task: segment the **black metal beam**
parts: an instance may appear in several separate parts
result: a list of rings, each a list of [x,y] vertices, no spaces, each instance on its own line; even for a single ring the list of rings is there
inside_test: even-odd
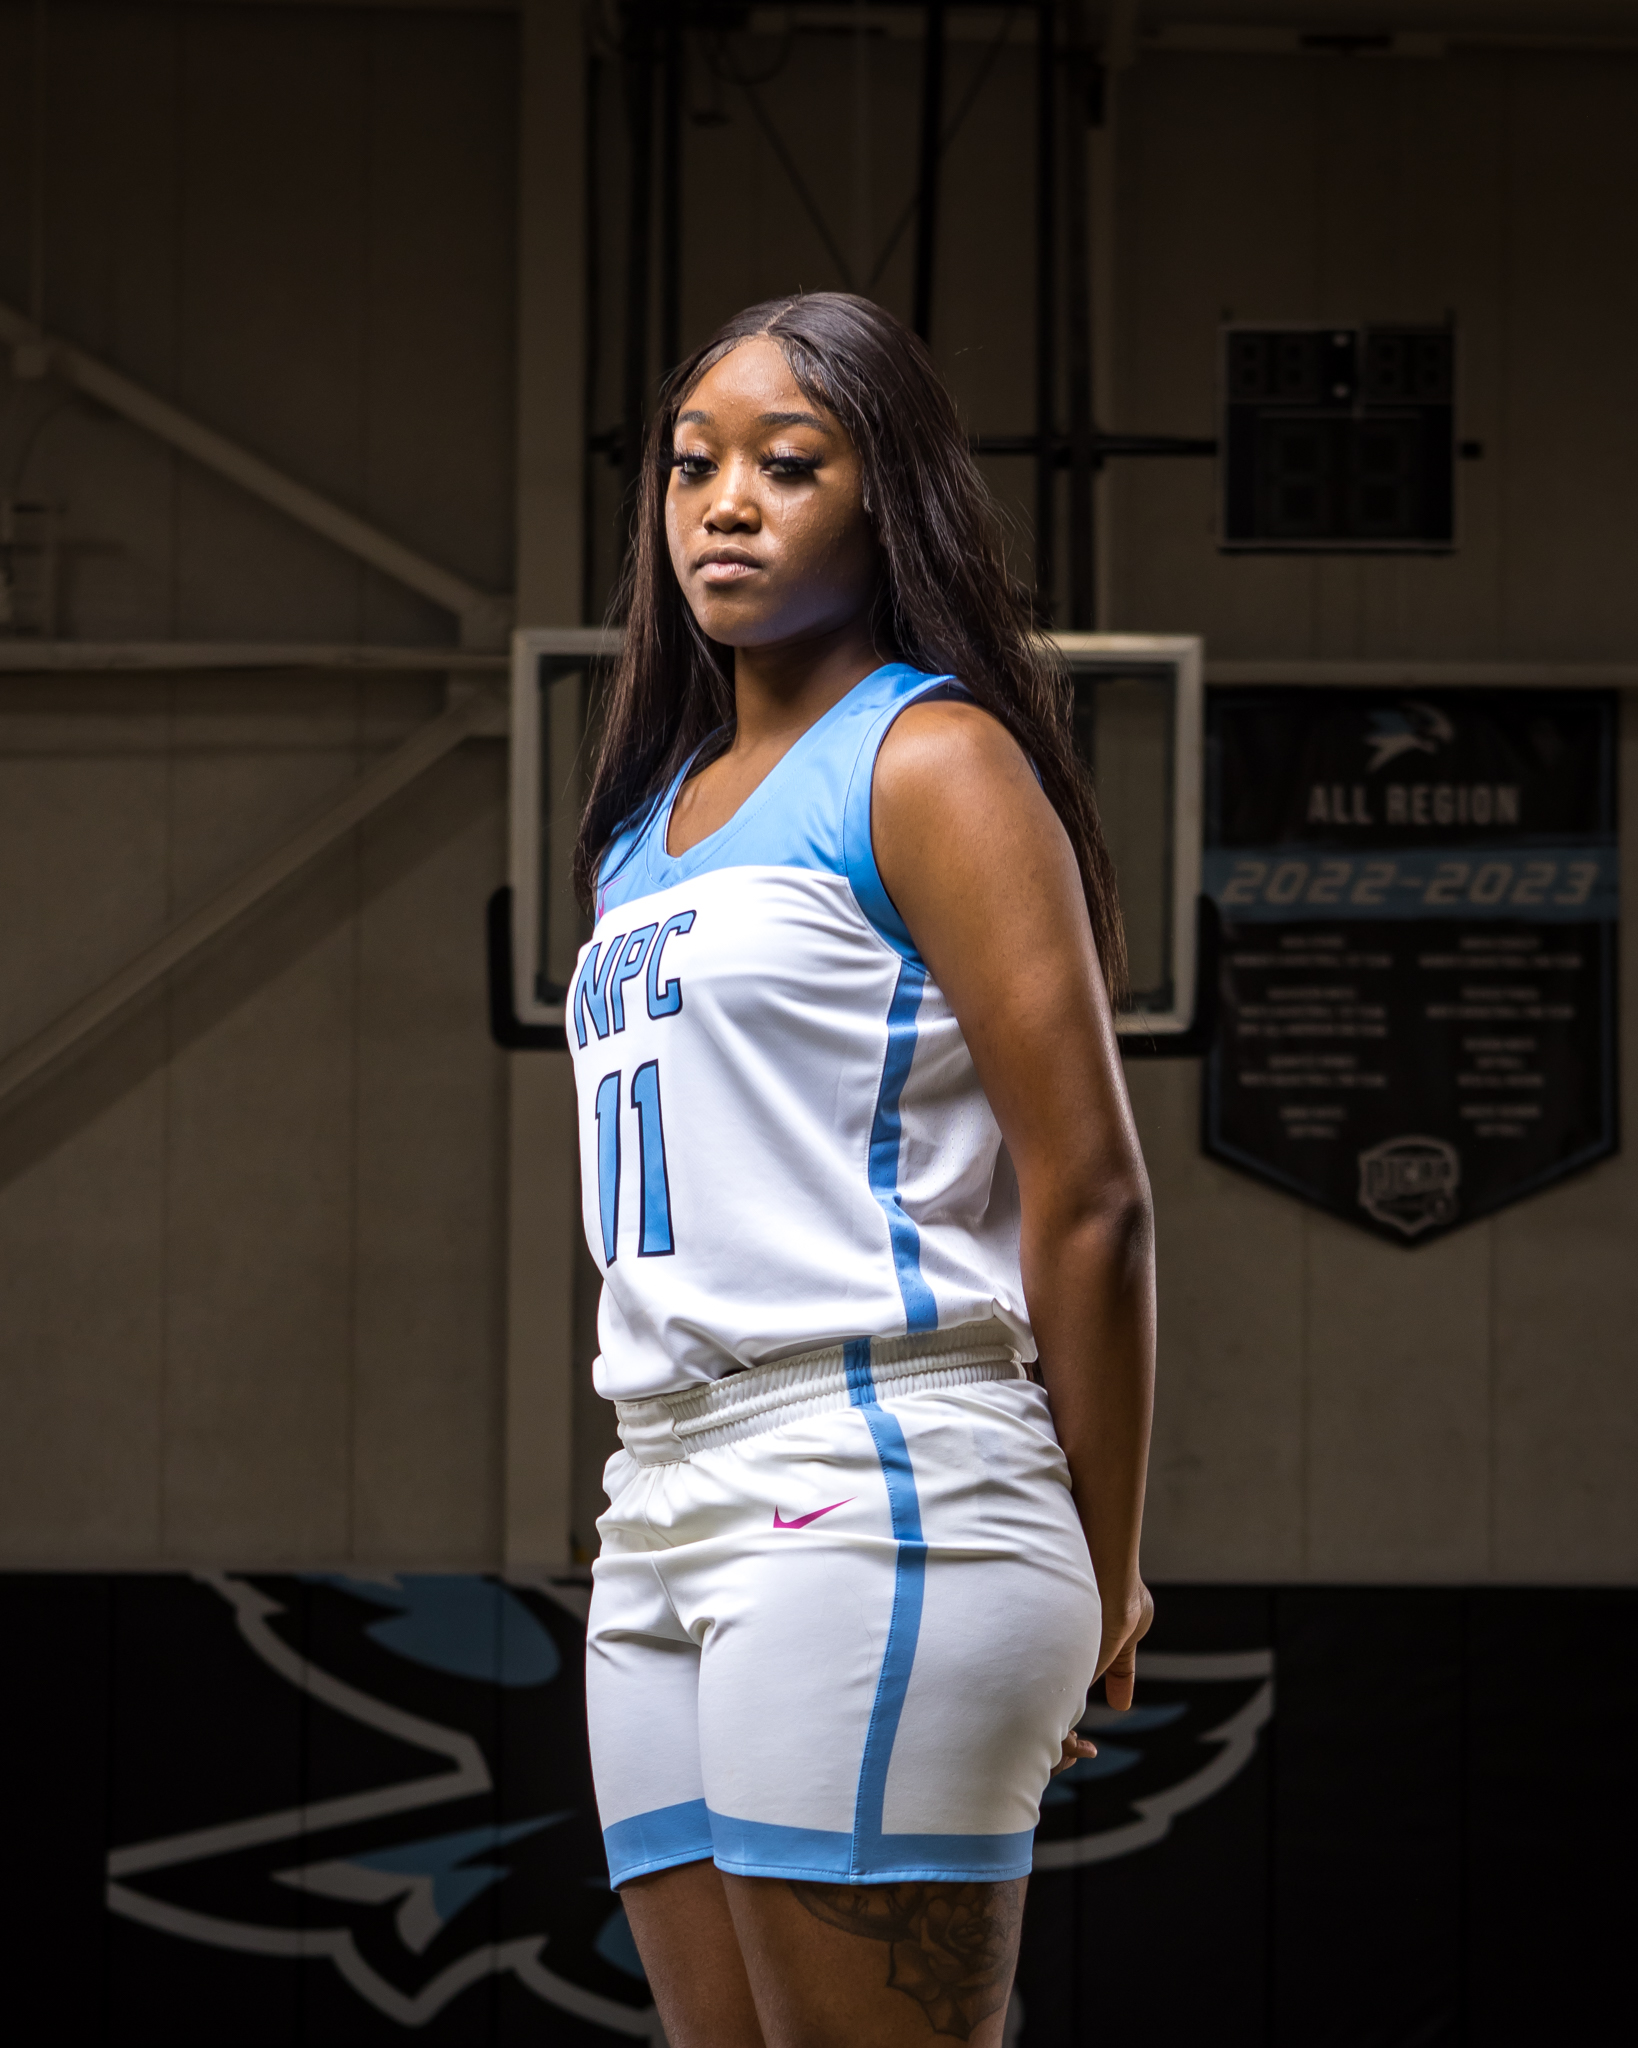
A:
[[[684,55],[680,6],[666,6],[663,49],[660,214],[659,342],[661,374],[668,374],[681,358],[682,190],[682,104],[684,85]]]
[[[1218,452],[1218,442],[1213,438],[1178,436],[1093,432],[1090,440],[1096,466],[1113,457],[1214,457]],[[985,434],[972,437],[970,444],[975,454],[995,456],[1029,456],[1041,461],[1042,438],[1037,434]],[[1048,438],[1047,463],[1054,470],[1071,466],[1073,444],[1070,436],[1055,433]]]
[[[1088,197],[1088,75],[1091,58],[1087,32],[1085,0],[1069,0],[1065,150],[1068,326],[1068,390],[1070,425],[1069,556],[1069,625],[1076,630],[1090,630],[1096,623],[1095,503],[1094,480],[1096,466],[1093,381],[1090,227]]]
[[[622,491],[624,516],[628,522],[634,514],[648,400],[650,283],[654,166],[653,138],[654,54],[652,0],[629,0],[625,15],[625,75],[629,182],[622,405],[623,458]]]
[[[1056,85],[1056,0],[1040,0],[1037,11],[1036,311],[1036,381],[1035,580],[1038,614],[1043,627],[1051,623],[1055,578],[1054,530],[1055,526],[1056,358]]]
[[[603,60],[593,48],[587,55],[585,92],[586,116],[583,173],[585,182],[584,249],[584,307],[582,385],[582,413],[587,442],[580,473],[582,542],[580,616],[584,623],[593,620],[599,586],[596,505],[596,482],[590,456],[596,449],[591,437],[599,402],[599,373],[602,360],[602,231],[600,157]]]
[[[1094,438],[1100,460],[1111,456],[1215,457],[1219,451],[1217,439],[1208,437],[1107,433],[1100,431]]]
[[[945,0],[929,0],[925,13],[921,111],[920,153],[912,317],[913,329],[924,342],[930,342],[935,273],[939,185],[942,150],[942,110],[945,39]]]

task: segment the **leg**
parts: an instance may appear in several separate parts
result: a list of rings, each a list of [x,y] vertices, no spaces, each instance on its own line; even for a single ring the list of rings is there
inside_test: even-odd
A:
[[[598,1565],[587,1635],[587,1707],[593,1766],[611,1880],[621,1898],[671,2048],[765,2048],[720,1878],[711,1861],[712,1839],[700,1775],[697,1712],[700,1650],[681,1628],[649,1556],[618,1550],[613,1510],[604,1519],[605,1548]]]
[[[971,2048],[1000,2048],[1018,1948],[1026,1879],[992,1883],[903,1882],[872,1887],[730,1877],[723,1880],[768,2048],[929,2048],[939,2038],[969,2043]]]
[[[692,1862],[628,1881],[620,1894],[658,2007],[669,2048],[764,2048],[764,2040],[720,1874],[710,1862]]]
[[[712,1855],[766,2048],[932,2048],[938,2039],[1001,2048],[1040,1792],[1084,1703],[1098,1644],[1098,1598],[1062,1460],[1037,1388],[983,1383],[882,1407],[864,1402],[697,1455],[649,1510],[649,1539],[672,1539],[642,1560],[666,1599],[641,1624],[649,1641],[676,1629],[682,1654],[697,1646],[697,1777],[682,1791],[681,1721],[657,1711],[652,1691],[629,1687],[619,1791],[604,1819],[616,1884]],[[692,2002],[722,1968],[690,1934],[699,1906],[668,1911],[644,1944],[688,2048],[710,2037]],[[603,1802],[602,1728],[594,1716],[594,1752]],[[616,1659],[613,1630],[598,1637]]]

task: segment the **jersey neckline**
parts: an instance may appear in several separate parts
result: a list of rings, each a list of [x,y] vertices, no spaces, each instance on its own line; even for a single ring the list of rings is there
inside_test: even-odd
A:
[[[822,732],[871,684],[897,672],[921,673],[902,661],[886,662],[863,677],[804,730],[724,823],[675,857],[668,852],[669,827],[674,804],[701,748],[696,748],[674,778],[658,806],[648,833],[644,860],[651,877],[662,886],[687,879],[696,868],[706,866],[713,854],[758,813],[787,765],[806,752]]]

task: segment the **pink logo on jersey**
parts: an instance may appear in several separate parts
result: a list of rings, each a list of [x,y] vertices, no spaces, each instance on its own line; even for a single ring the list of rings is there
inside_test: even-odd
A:
[[[840,1507],[851,1503],[852,1498],[835,1503],[789,1521],[783,1520],[776,1506],[772,1526],[781,1530],[794,1530],[803,1528]]]

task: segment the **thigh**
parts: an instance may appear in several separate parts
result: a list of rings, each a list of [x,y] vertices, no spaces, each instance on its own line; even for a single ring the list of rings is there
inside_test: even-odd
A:
[[[628,1881],[620,1892],[670,2048],[766,2048],[720,1873],[708,1862],[692,1862]]]
[[[930,2035],[970,2043],[973,2048],[1000,2048],[1017,1955],[1026,1879],[987,1883],[908,1882],[855,1886],[728,1877],[723,1880],[767,2048],[927,2048]]]

